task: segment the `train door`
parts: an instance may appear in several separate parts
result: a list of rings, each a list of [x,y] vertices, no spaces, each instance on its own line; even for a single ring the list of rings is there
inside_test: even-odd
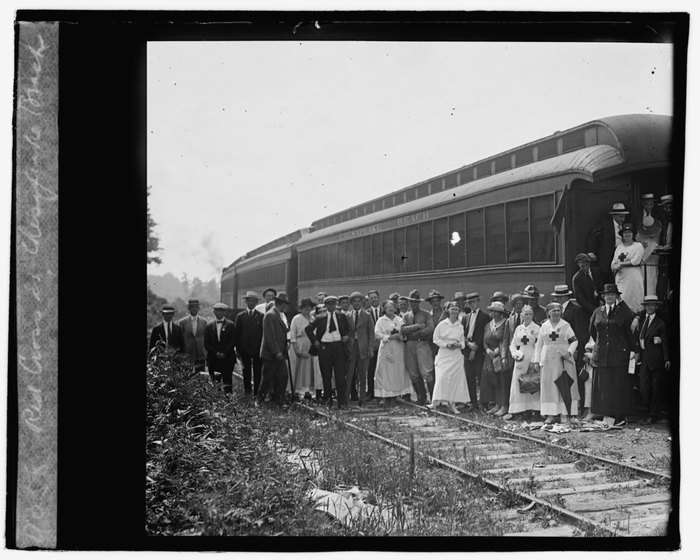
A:
[[[610,218],[609,213],[614,203],[623,202],[630,211],[634,211],[632,203],[633,195],[631,182],[626,179],[610,179],[594,183],[590,183],[582,180],[575,180],[572,184],[568,196],[566,212],[566,235],[565,262],[567,283],[571,285],[571,280],[578,268],[575,262],[575,255],[581,252],[586,252],[586,237],[588,232],[599,223]]]

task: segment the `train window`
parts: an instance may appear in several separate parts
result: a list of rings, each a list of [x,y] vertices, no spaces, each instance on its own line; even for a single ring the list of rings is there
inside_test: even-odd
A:
[[[554,209],[554,200],[553,195],[547,195],[530,199],[530,214],[531,262],[551,262],[555,261],[555,237],[549,225]]]
[[[504,205],[500,204],[485,208],[485,219],[486,245],[487,249],[486,256],[486,263],[490,265],[497,264],[505,264],[505,226]]]
[[[417,188],[415,189],[410,189],[404,192],[405,202],[408,202],[416,199],[418,190]]]
[[[466,241],[465,218],[465,214],[463,213],[449,217],[449,237],[447,245],[449,254],[449,268],[464,268],[466,264]]]
[[[338,259],[337,270],[337,277],[342,278],[346,277],[348,275],[347,272],[346,242],[340,242],[336,244],[337,246]]]
[[[485,261],[484,234],[484,213],[482,209],[466,212],[467,254],[467,267],[483,266]]]
[[[516,152],[515,157],[516,161],[515,162],[515,167],[526,165],[532,163],[534,160],[532,147],[528,147],[520,150]]]
[[[553,157],[558,155],[557,141],[558,140],[555,139],[542,143],[538,145],[538,161]]]
[[[353,256],[352,261],[352,276],[362,276],[362,262],[363,258],[362,247],[362,238],[355,238],[352,242],[352,252]]]
[[[394,264],[393,260],[394,240],[394,230],[390,230],[382,233],[382,247],[383,253],[382,264],[382,268],[381,272],[384,274],[391,274],[395,271],[393,269]]]
[[[381,274],[382,270],[382,242],[381,233],[378,233],[371,236],[372,241],[371,242],[372,249],[371,250],[371,261],[372,265],[371,274],[376,275]]]
[[[406,253],[405,268],[405,272],[415,272],[419,270],[418,242],[419,242],[418,235],[418,226],[410,226],[406,228],[406,242],[405,255]]]
[[[468,168],[462,170],[459,175],[459,184],[462,185],[470,182],[474,180],[474,168]]]
[[[406,262],[405,255],[405,228],[401,228],[394,230],[394,251],[393,255],[394,261],[394,272],[401,273],[405,271],[404,263]]]
[[[307,280],[308,270],[308,251],[306,252],[298,252],[299,266],[299,280],[303,281]],[[223,287],[223,281],[222,284]]]
[[[507,218],[507,251],[509,263],[517,263],[528,262],[530,257],[529,252],[529,238],[530,234],[529,221],[528,200],[509,202],[506,206]]]
[[[511,155],[506,155],[500,157],[495,160],[495,172],[498,173],[511,169]]]
[[[458,185],[457,174],[455,173],[444,177],[444,190],[445,190],[456,187]]]
[[[371,268],[372,260],[372,249],[371,236],[367,236],[362,238],[362,267],[359,275],[368,276],[372,274]]]
[[[448,231],[448,218],[443,218],[433,221],[434,228],[433,230],[434,246],[434,270],[443,270],[448,268],[448,246],[449,248],[450,235]]]
[[[329,278],[329,273],[328,275],[329,267],[329,248],[327,245],[319,248],[319,278]]]
[[[482,178],[491,175],[491,160],[480,164],[476,168],[477,178]]]
[[[394,206],[394,198],[393,196],[389,196],[383,200],[384,204],[384,208],[390,208]]]
[[[585,147],[585,132],[582,128],[581,130],[575,131],[568,134],[563,137],[563,153],[576,150]]]
[[[418,186],[418,198],[421,198],[429,195],[430,193],[430,183],[424,183]]]
[[[428,222],[423,222],[419,224],[419,265],[421,271],[433,270],[433,227],[432,220]]]

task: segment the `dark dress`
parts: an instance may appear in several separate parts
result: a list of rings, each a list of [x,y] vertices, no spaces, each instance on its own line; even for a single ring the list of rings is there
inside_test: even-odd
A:
[[[621,302],[607,316],[605,304],[596,309],[591,318],[590,327],[590,335],[595,341],[592,358],[592,364],[594,369],[591,404],[591,412],[596,415],[622,417],[633,412],[632,376],[628,372],[630,354],[635,348],[635,342],[630,327],[634,315],[627,305]]]
[[[493,358],[487,354],[484,358],[483,366],[480,383],[480,395],[479,400],[483,403],[496,402],[499,398],[499,394],[501,378],[501,374],[495,372],[493,364]],[[484,340],[483,338],[484,349],[495,350],[499,351],[498,359],[500,360],[505,354],[504,334],[505,335],[506,320],[503,320],[501,324],[494,330],[491,329],[492,324],[490,320],[484,328]]]

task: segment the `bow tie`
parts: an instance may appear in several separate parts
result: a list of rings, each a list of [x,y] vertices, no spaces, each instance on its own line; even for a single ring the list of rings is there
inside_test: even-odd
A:
[[[221,324],[225,321],[223,320],[217,320],[216,322],[217,324]]]

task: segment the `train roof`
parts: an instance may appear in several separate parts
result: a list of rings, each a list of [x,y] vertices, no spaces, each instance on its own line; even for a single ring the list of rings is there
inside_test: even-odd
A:
[[[607,145],[617,148],[626,163],[643,165],[667,158],[671,135],[672,117],[667,115],[629,114],[607,117],[588,122],[497,154],[461,167],[322,218],[312,223],[314,231],[329,228],[367,215],[381,212],[389,208],[408,205],[416,199],[461,186],[483,178],[508,172],[521,165],[528,165],[535,160],[540,161],[561,155],[566,152],[593,145]]]
[[[592,181],[595,174],[615,167],[625,162],[619,149],[608,145],[597,145],[578,150],[480,179],[446,191],[442,191],[417,200],[319,230],[309,234],[297,243],[298,248],[323,238],[347,231],[356,230],[380,222],[423,211],[427,209],[451,203],[466,196],[473,196],[497,189],[566,174],[569,180],[577,178]]]
[[[254,257],[264,257],[280,249],[286,249],[294,245],[295,242],[310,232],[313,228],[302,228],[289,234],[284,235],[248,252],[234,261],[222,271],[224,274],[230,269],[238,267],[248,260]]]

